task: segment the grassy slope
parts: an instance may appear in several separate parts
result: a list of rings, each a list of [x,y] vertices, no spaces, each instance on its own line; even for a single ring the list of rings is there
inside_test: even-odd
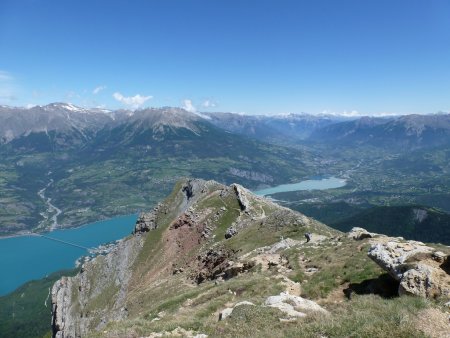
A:
[[[357,296],[353,301],[339,304],[334,310],[331,318],[320,315],[310,316],[293,323],[282,323],[278,320],[277,311],[269,308],[255,308],[247,306],[238,307],[227,322],[220,322],[214,327],[208,327],[206,332],[212,337],[272,337],[276,336],[283,337],[349,337],[397,337],[402,338],[424,337],[428,336],[414,328],[414,322],[417,318],[414,313],[429,306],[424,300],[406,297],[393,300],[387,300],[374,296]]]
[[[368,240],[355,241],[339,235],[320,223],[298,224],[287,213],[281,218],[276,207],[269,204],[263,206],[267,219],[262,223],[257,221],[228,241],[217,236],[238,217],[230,212],[217,219],[216,238],[213,245],[239,251],[239,256],[259,247],[276,243],[280,237],[303,240],[305,231],[330,236],[318,245],[304,245],[282,251],[282,255],[287,258],[292,269],[289,275],[290,280],[301,282],[301,295],[306,298],[316,300],[331,312],[331,317],[314,316],[292,323],[279,323],[280,313],[273,309],[246,307],[239,308],[229,320],[217,322],[219,311],[244,299],[260,306],[266,297],[283,292],[282,278],[276,269],[263,271],[258,264],[248,272],[218,284],[208,281],[197,286],[186,280],[187,275],[178,274],[152,286],[146,284],[146,273],[162,261],[164,243],[160,241],[169,230],[163,228],[159,231],[148,233],[148,237],[135,268],[134,283],[130,290],[133,300],[128,308],[130,317],[123,321],[110,323],[102,332],[92,332],[90,336],[145,336],[153,332],[170,331],[178,327],[208,334],[212,337],[271,337],[275,336],[292,337],[316,337],[319,333],[328,337],[354,336],[359,337],[426,337],[415,325],[420,317],[419,310],[440,306],[436,303],[408,297],[387,299],[369,293],[375,283],[384,279],[384,272],[367,257]],[[211,208],[218,208],[224,205],[231,209],[237,206],[231,199],[218,199],[215,194],[211,199],[201,201],[195,211]],[[343,290],[352,284],[358,291],[351,301],[345,300]],[[312,275],[305,272],[306,267],[315,267],[319,271]]]
[[[424,333],[417,329],[416,323],[422,319],[419,310],[438,307],[438,304],[414,297],[406,297],[387,299],[371,294],[356,294],[351,301],[344,300],[342,289],[350,283],[358,284],[381,275],[381,271],[366,255],[367,243],[345,240],[343,244],[337,247],[326,244],[322,247],[317,249],[305,247],[284,252],[293,266],[292,279],[301,281],[303,297],[316,300],[331,312],[331,316],[312,315],[293,323],[281,323],[278,318],[282,317],[278,310],[261,307],[239,307],[227,321],[218,322],[218,313],[225,308],[240,301],[246,300],[261,306],[267,296],[278,294],[283,290],[280,277],[275,271],[260,271],[257,266],[249,272],[216,285],[212,281],[195,286],[186,284],[183,276],[174,277],[170,282],[146,291],[148,298],[141,305],[141,311],[125,321],[110,323],[104,331],[108,333],[92,332],[91,337],[116,336],[145,336],[153,332],[170,331],[178,327],[207,334],[212,337],[315,337],[319,334],[328,337],[427,337]],[[320,269],[315,275],[307,276],[299,265],[294,264],[299,255],[306,257]],[[162,314],[163,318],[157,321],[153,320]],[[360,245],[364,246],[362,250],[356,248]]]

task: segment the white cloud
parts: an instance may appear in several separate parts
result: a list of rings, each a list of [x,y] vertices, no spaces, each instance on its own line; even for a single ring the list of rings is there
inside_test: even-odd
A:
[[[0,82],[5,82],[14,80],[13,79],[13,78],[10,74],[9,72],[4,71],[0,70]]]
[[[95,96],[96,95],[107,88],[106,86],[102,85],[101,86],[97,86],[92,92]]]
[[[340,114],[341,116],[350,117],[356,117],[364,115],[355,110],[350,110],[352,111],[345,111]]]
[[[183,106],[182,108],[189,112],[193,112],[192,113],[196,112],[196,109],[191,100],[187,99],[186,98],[183,102]]]
[[[134,96],[126,97],[121,94],[122,93],[116,92],[113,95],[114,99],[115,99],[123,104],[124,104],[131,107],[131,108],[136,109],[142,106],[147,101],[153,98],[153,96],[142,96],[138,94]]]
[[[217,106],[218,105],[214,102],[210,100],[206,100],[202,103],[202,107],[209,108],[213,108]]]
[[[408,114],[409,113],[399,113],[387,112],[367,113],[362,113],[355,110],[339,112],[325,110],[318,114],[319,115],[328,115],[335,116],[346,117],[350,118],[367,116],[380,117],[396,116]]]
[[[349,117],[353,117],[364,116],[355,110],[350,111],[338,112],[326,110],[325,110],[318,114],[319,115],[325,115],[338,116]]]

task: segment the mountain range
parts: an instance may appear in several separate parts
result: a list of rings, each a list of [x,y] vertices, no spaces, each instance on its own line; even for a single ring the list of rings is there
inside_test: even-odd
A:
[[[165,108],[130,111],[106,111],[83,109],[67,104],[58,103],[29,109],[2,107],[0,111],[1,139],[0,151],[1,157],[0,187],[3,197],[0,213],[1,233],[8,234],[37,228],[42,229],[77,225],[120,214],[134,213],[150,204],[155,203],[170,190],[170,186],[181,177],[199,177],[217,180],[224,183],[238,182],[253,187],[283,183],[286,179],[297,180],[311,173],[305,164],[312,157],[310,153],[269,144],[232,133],[217,127],[198,115],[179,108]],[[54,221],[58,209],[63,213]]]
[[[332,142],[339,145],[369,145],[382,148],[391,147],[398,149],[409,150],[447,146],[450,144],[450,114],[436,114],[434,115],[407,115],[394,118],[381,118],[363,117],[356,120],[340,122],[317,129],[313,131],[308,140],[320,143]]]
[[[121,214],[133,213],[155,203],[168,193],[172,184],[181,177],[197,177],[216,180],[225,184],[236,182],[255,189],[303,180],[316,175],[351,175],[359,193],[368,186],[364,165],[358,169],[363,176],[358,176],[351,161],[367,161],[368,170],[376,170],[376,175],[381,177],[387,172],[397,180],[401,172],[415,170],[412,174],[424,191],[430,186],[436,186],[430,206],[447,206],[436,199],[442,195],[442,189],[435,182],[445,179],[446,165],[445,158],[450,156],[447,148],[450,143],[450,118],[448,114],[403,116],[382,118],[297,114],[274,116],[253,116],[229,113],[192,113],[180,108],[167,107],[136,110],[114,110],[81,108],[67,103],[54,103],[29,109],[0,106],[0,189],[2,196],[0,207],[0,234],[12,234],[29,230],[73,226]],[[423,193],[412,202],[423,203],[426,197]],[[432,171],[432,175],[424,176],[424,171]],[[405,160],[413,163],[404,168]],[[441,149],[432,151],[432,157],[426,149]],[[378,182],[391,182],[383,177]],[[398,189],[393,186],[382,189]]]
[[[138,110],[109,110],[97,108],[82,108],[66,103],[54,103],[44,106],[37,106],[28,109],[4,106],[0,107],[0,144],[16,143],[22,146],[27,143],[26,137],[39,139],[44,134],[48,139],[48,144],[54,147],[81,146],[95,138],[100,130],[103,139],[115,131],[122,135],[124,143],[163,139],[165,134],[181,129],[198,135],[199,124],[210,127],[214,125],[220,130],[242,135],[269,143],[297,143],[303,141],[310,141],[322,143],[353,144],[366,144],[383,147],[388,145],[398,147],[433,147],[448,144],[450,137],[450,114],[408,115],[393,117],[353,117],[334,115],[289,114],[281,115],[246,115],[234,113],[192,113],[180,108],[167,107]],[[151,130],[153,134],[147,139],[145,133]],[[127,135],[132,131],[137,135]]]

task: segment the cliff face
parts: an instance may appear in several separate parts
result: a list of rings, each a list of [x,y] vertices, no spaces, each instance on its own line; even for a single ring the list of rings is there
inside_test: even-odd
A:
[[[132,273],[132,266],[143,243],[142,238],[135,236],[119,243],[107,256],[99,256],[91,261],[84,264],[80,273],[74,277],[64,277],[54,284],[52,291],[52,324],[54,337],[83,337],[89,330],[102,328],[108,321],[126,318],[127,313],[126,306],[127,287]]]
[[[205,330],[213,335],[248,336],[275,334],[270,328],[254,327],[251,323],[234,327],[222,322],[245,319],[259,323],[270,323],[277,328],[276,335],[293,335],[292,326],[280,327],[279,322],[296,322],[303,328],[314,325],[316,319],[333,315],[334,322],[348,320],[341,312],[333,313],[337,302],[345,302],[345,295],[386,292],[386,286],[377,279],[383,271],[367,257],[367,251],[374,240],[372,234],[351,238],[312,219],[253,194],[239,185],[225,186],[213,181],[187,180],[178,183],[170,196],[151,211],[140,215],[132,235],[124,239],[107,255],[98,257],[84,264],[80,273],[74,277],[60,279],[52,288],[53,321],[53,337],[84,337],[90,335],[116,337],[168,336],[172,335],[195,336],[197,330]],[[394,328],[394,334],[410,336],[408,323]],[[317,313],[307,323],[300,320],[311,312]],[[398,282],[390,280],[392,291],[397,292]],[[370,335],[369,331],[359,335]],[[310,234],[307,242],[305,235]]]

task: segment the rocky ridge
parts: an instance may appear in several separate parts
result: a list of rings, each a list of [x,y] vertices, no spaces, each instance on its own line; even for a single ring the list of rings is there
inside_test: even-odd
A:
[[[406,293],[445,300],[449,296],[445,284],[448,279],[448,254],[421,243],[370,233],[361,228],[343,234],[305,216],[253,194],[239,185],[224,186],[214,181],[186,180],[178,183],[170,196],[151,211],[140,215],[132,235],[122,241],[107,255],[97,257],[83,265],[78,276],[60,279],[52,288],[53,322],[53,336],[58,337],[82,337],[92,335],[109,337],[222,336],[243,318],[264,315],[265,322],[275,319],[279,324],[287,323],[305,328],[316,321],[341,320],[335,307],[349,308],[360,298],[351,295],[373,294],[382,271],[377,265],[389,272],[389,283],[402,295]],[[410,284],[417,279],[408,277],[408,271],[428,271],[428,267],[438,269],[426,277],[431,286]],[[392,330],[419,330],[414,325],[398,326]],[[430,313],[440,313],[439,318],[445,318],[444,310],[433,308]],[[290,326],[281,326],[277,334],[282,335]],[[255,336],[260,328],[255,328],[245,336]],[[304,237],[305,233],[311,233],[309,242]],[[420,330],[428,330],[426,324]],[[445,328],[446,323],[438,323]]]
[[[132,235],[123,241],[106,256],[100,256],[84,264],[78,276],[60,279],[52,288],[53,322],[54,337],[74,337],[83,336],[91,330],[102,330],[108,322],[125,319],[129,316],[130,300],[130,289],[143,282],[147,288],[154,284],[160,285],[162,281],[177,277],[188,283],[200,284],[210,280],[224,281],[250,270],[257,264],[261,264],[261,257],[257,255],[251,259],[239,259],[239,251],[223,244],[228,227],[233,227],[240,233],[255,225],[273,227],[273,230],[289,225],[310,229],[319,229],[333,235],[333,230],[289,209],[277,205],[268,200],[254,195],[244,188],[236,184],[227,187],[212,181],[188,180],[178,186],[165,202],[159,204],[150,212],[142,213],[139,217]],[[142,257],[146,247],[146,242],[158,231],[162,232],[162,244],[149,271],[143,272],[137,262],[147,258]],[[278,262],[266,261],[266,268],[288,264],[278,257]]]

